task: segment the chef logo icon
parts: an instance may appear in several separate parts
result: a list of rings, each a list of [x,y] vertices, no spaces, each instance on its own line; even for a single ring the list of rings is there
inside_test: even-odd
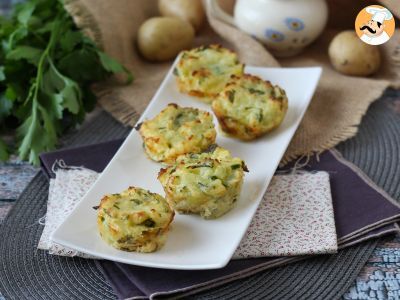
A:
[[[357,34],[362,41],[368,44],[373,45],[379,45],[385,43],[390,39],[394,32],[395,27],[395,23],[394,18],[391,12],[386,8],[382,6],[376,5],[371,5],[361,10],[358,15],[355,22],[355,29]]]

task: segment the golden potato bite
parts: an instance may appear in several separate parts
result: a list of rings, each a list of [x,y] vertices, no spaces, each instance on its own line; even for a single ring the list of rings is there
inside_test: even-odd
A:
[[[143,140],[143,145],[146,152],[151,159],[168,164],[172,164],[179,155],[187,153],[195,153],[202,152],[215,142],[216,136],[216,132],[213,121],[212,115],[208,112],[193,108],[185,107],[181,107],[175,104],[170,104],[154,118],[150,120],[145,121],[137,127]]]
[[[238,199],[243,181],[244,177],[244,173],[247,169],[243,161],[239,158],[232,157],[229,151],[220,147],[216,147],[213,151],[196,154],[188,154],[179,156],[175,164],[164,169],[160,170],[158,178],[162,185],[166,194],[166,198],[168,202],[177,212],[182,213],[198,214],[206,219],[218,218],[230,210]]]
[[[244,140],[249,140],[254,139],[272,130],[281,124],[288,109],[288,99],[284,90],[276,85],[272,85],[269,81],[265,81],[258,77],[247,74],[240,76],[233,76],[224,89],[212,103],[212,108],[216,116],[223,131],[231,135]]]
[[[130,187],[121,193],[108,195],[103,197],[99,206],[97,220],[98,229],[103,240],[110,245],[116,248],[124,251],[153,252],[162,247],[165,243],[170,224],[174,217],[174,212],[163,197],[159,195],[140,188]]]
[[[203,101],[210,103],[213,99],[225,86],[232,75],[239,75],[243,74],[244,65],[240,63],[237,56],[234,52],[219,45],[212,45],[208,46],[203,46],[187,51],[183,51],[174,71],[180,91],[194,96],[201,97]]]

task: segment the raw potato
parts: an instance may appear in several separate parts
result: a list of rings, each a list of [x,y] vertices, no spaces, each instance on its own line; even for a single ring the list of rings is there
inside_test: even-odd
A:
[[[360,40],[354,31],[350,30],[351,31],[344,31],[336,35],[329,45],[329,56],[332,64],[335,69],[343,74],[359,76],[365,76],[373,74],[379,69],[381,62],[381,58],[379,50],[377,46],[369,45]]]
[[[142,24],[138,32],[138,47],[141,54],[147,59],[151,61],[166,61],[176,57],[179,52],[191,46],[194,36],[194,30],[190,23],[174,17],[155,17],[149,19]]]
[[[177,17],[186,21],[190,22],[197,32],[203,26],[205,19],[205,14],[201,0],[159,0],[158,5],[160,14],[164,16]]]

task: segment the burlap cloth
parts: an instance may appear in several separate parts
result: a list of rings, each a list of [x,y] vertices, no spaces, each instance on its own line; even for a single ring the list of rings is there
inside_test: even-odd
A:
[[[362,8],[375,2],[359,0],[354,1],[328,0],[330,11],[328,25],[323,35],[302,53],[292,58],[276,60],[261,44],[243,32],[216,19],[208,13],[208,24],[196,38],[195,45],[207,44],[217,42],[232,48],[237,51],[242,61],[249,65],[276,67],[311,66],[318,65],[323,67],[323,75],[311,104],[284,157],[283,163],[300,156],[323,151],[356,134],[358,126],[370,103],[377,99],[388,86],[400,87],[400,30],[396,28],[396,32],[388,43],[380,46],[384,59],[383,65],[379,72],[372,77],[355,77],[339,74],[331,67],[327,54],[328,45],[334,34],[340,29],[353,29],[355,17]],[[103,108],[124,124],[134,125],[139,114],[143,112],[172,63],[149,63],[142,59],[136,50],[135,41],[137,30],[142,22],[152,16],[158,15],[156,0],[66,0],[66,7],[73,16],[76,23],[108,53],[119,60],[133,72],[135,77],[134,83],[126,87],[114,80],[97,86],[96,91]],[[396,0],[381,0],[382,4],[389,8],[396,16],[400,17],[400,2]],[[221,5],[231,13],[234,0],[220,0]]]

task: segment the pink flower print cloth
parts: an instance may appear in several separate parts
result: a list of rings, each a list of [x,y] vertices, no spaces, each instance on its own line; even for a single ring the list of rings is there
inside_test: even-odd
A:
[[[247,231],[233,257],[234,259],[273,256],[291,256],[333,253],[337,252],[337,239],[330,187],[329,176],[328,172],[305,173],[303,172],[299,174],[274,176],[262,201]]]

